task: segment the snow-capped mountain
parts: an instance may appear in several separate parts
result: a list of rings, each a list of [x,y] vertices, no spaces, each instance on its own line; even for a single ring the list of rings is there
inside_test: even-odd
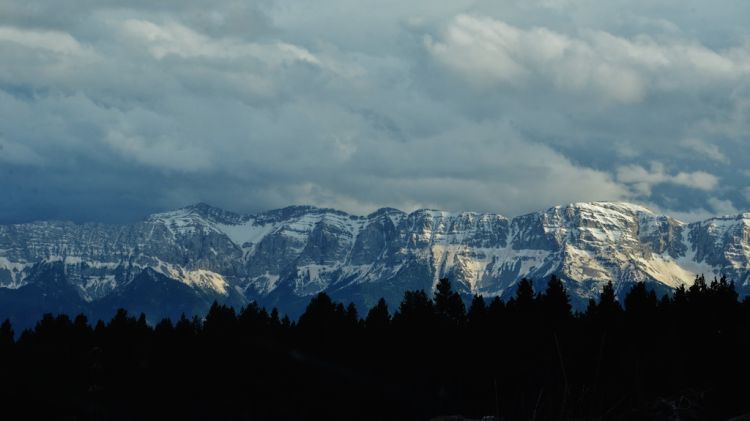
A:
[[[355,302],[363,310],[382,296],[396,304],[406,289],[431,289],[440,277],[448,277],[462,293],[508,297],[521,277],[532,278],[540,288],[553,272],[565,281],[578,306],[599,292],[603,284],[611,280],[619,291],[625,291],[632,282],[647,282],[660,291],[692,283],[697,273],[710,276],[725,274],[735,281],[742,295],[750,291],[750,214],[719,217],[688,224],[629,203],[575,203],[509,219],[498,214],[454,213],[423,209],[408,214],[388,207],[362,217],[335,210],[310,207],[290,207],[254,215],[240,215],[201,204],[150,216],[140,223],[128,225],[79,224],[64,222],[43,222],[0,226],[0,300],[13,300],[14,294],[39,290],[40,273],[55,273],[91,309],[105,302],[108,308],[127,305],[157,312],[159,308],[185,308],[170,301],[196,297],[190,308],[200,310],[216,299],[237,305],[254,300],[297,315],[312,294],[325,291],[338,300]]]

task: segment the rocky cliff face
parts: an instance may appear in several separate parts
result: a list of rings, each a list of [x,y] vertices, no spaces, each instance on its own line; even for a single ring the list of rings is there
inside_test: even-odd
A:
[[[239,215],[202,204],[151,216],[139,223],[124,226],[49,222],[0,226],[0,290],[19,290],[38,281],[40,268],[54,264],[84,303],[107,302],[109,307],[118,305],[117,297],[128,296],[128,306],[139,298],[133,291],[142,291],[143,300],[154,300],[153,295],[170,288],[138,288],[136,283],[154,279],[154,272],[190,288],[174,295],[183,301],[187,290],[199,296],[198,304],[218,298],[237,305],[253,300],[297,314],[309,297],[324,290],[337,299],[356,302],[362,310],[383,296],[396,304],[406,289],[430,289],[439,278],[448,276],[463,293],[509,296],[520,277],[532,278],[540,288],[553,273],[563,278],[579,306],[597,293],[608,280],[623,292],[634,282],[647,282],[662,290],[691,284],[696,274],[711,276],[725,274],[736,282],[742,295],[750,291],[748,276],[750,249],[750,214],[720,217],[688,224],[628,203],[577,203],[509,219],[497,214],[455,213],[421,209],[409,214],[393,209],[382,209],[367,216],[357,216],[334,210],[309,207],[291,207],[255,215]],[[182,308],[167,297],[157,297],[163,307]],[[152,276],[140,276],[146,268]]]

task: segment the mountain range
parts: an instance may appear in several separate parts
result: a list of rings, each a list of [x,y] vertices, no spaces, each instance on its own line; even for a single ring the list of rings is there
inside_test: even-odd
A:
[[[616,202],[574,203],[512,218],[497,214],[465,212],[455,213],[423,209],[408,213],[387,207],[365,216],[309,206],[295,206],[247,216],[200,204],[152,215],[137,223],[121,225],[48,221],[0,226],[0,318],[8,317],[22,325],[37,319],[44,312],[86,313],[93,317],[108,318],[119,307],[146,314],[149,320],[204,313],[214,300],[238,307],[254,301],[296,318],[313,295],[324,291],[338,301],[355,303],[362,313],[383,296],[394,309],[406,290],[421,289],[430,291],[440,278],[447,277],[463,296],[473,295],[511,297],[520,278],[530,278],[540,290],[553,273],[564,281],[575,308],[582,308],[610,280],[621,297],[636,282],[645,282],[660,295],[682,285],[690,286],[698,273],[708,277],[725,275],[735,282],[741,297],[750,293],[750,213],[717,217],[688,224],[635,204]]]

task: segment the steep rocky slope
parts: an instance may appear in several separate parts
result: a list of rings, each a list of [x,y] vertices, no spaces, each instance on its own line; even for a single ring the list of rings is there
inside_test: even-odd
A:
[[[750,214],[719,217],[689,225],[634,204],[599,202],[560,206],[510,219],[496,214],[461,213],[421,210],[408,214],[395,209],[381,209],[367,216],[357,216],[334,210],[309,207],[291,207],[253,215],[239,215],[202,204],[150,216],[141,222],[129,225],[75,224],[66,222],[45,222],[0,226],[0,297],[13,297],[11,290],[24,291],[39,281],[38,273],[52,264],[83,302],[97,308],[106,302],[108,308],[121,304],[136,308],[181,308],[186,293],[195,294],[200,304],[215,299],[237,305],[253,300],[297,314],[311,295],[325,290],[337,299],[356,302],[361,308],[372,305],[382,295],[395,304],[406,289],[430,289],[440,277],[449,277],[462,293],[508,296],[521,276],[533,279],[540,288],[553,272],[564,279],[579,307],[610,280],[622,294],[632,282],[647,282],[661,291],[691,283],[697,273],[711,276],[725,274],[736,282],[742,295],[750,291],[748,272],[750,265]],[[188,287],[170,295],[162,291],[175,291],[154,281],[157,274]],[[151,280],[152,287],[132,285]],[[140,276],[147,267],[151,276]],[[193,303],[185,308],[204,308]],[[172,296],[153,298],[162,293]]]

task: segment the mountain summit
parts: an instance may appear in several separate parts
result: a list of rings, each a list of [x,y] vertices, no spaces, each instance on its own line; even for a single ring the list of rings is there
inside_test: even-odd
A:
[[[381,296],[396,304],[406,289],[432,289],[439,278],[448,277],[462,294],[509,297],[521,277],[531,278],[540,288],[553,273],[563,280],[579,308],[610,280],[621,295],[635,282],[646,282],[661,293],[682,285],[691,285],[696,275],[727,276],[736,282],[741,296],[750,292],[748,273],[750,266],[750,214],[719,217],[688,224],[631,203],[594,202],[570,204],[511,218],[489,213],[453,213],[423,209],[408,213],[386,207],[364,217],[333,210],[299,205],[252,215],[242,215],[202,204],[151,215],[142,222],[128,225],[76,224],[64,222],[43,222],[0,226],[0,300],[13,300],[16,293],[40,290],[24,287],[37,283],[45,265],[56,264],[71,289],[92,308],[104,301],[109,309],[119,305],[151,309],[150,318],[160,317],[159,308],[189,308],[183,303],[168,302],[196,294],[189,307],[198,311],[215,299],[238,305],[253,301],[297,315],[312,295],[325,291],[338,300],[355,302],[362,310],[373,305]],[[137,287],[138,281],[162,286],[164,278],[181,286]],[[146,269],[163,276],[158,285],[152,276],[139,276]],[[161,291],[178,291],[173,297],[154,297]],[[138,300],[163,303],[148,306]],[[121,304],[117,297],[128,297]],[[144,291],[141,297],[133,291]]]

